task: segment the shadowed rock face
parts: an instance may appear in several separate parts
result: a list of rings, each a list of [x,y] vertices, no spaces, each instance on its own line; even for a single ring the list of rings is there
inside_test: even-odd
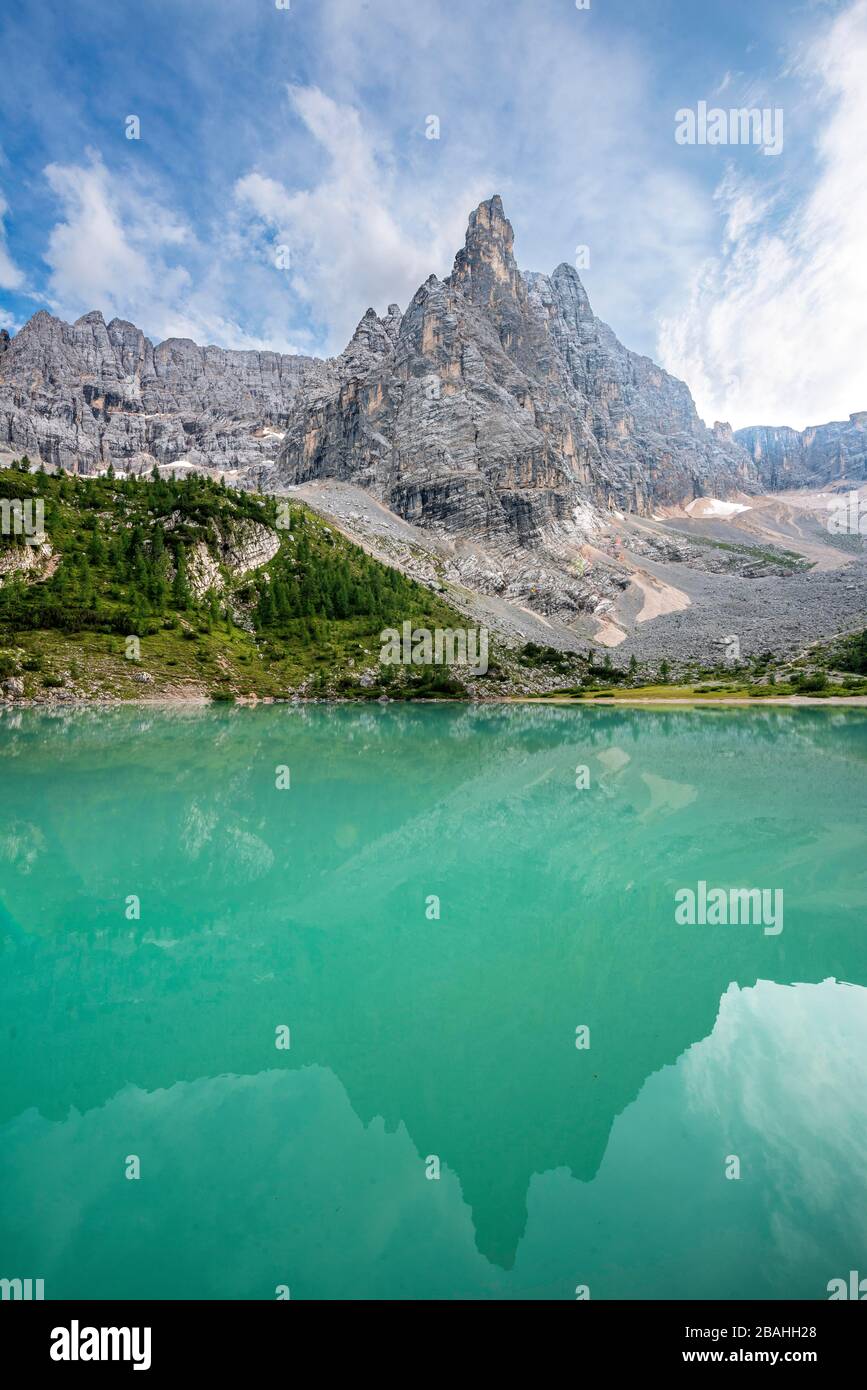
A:
[[[839,479],[858,481],[867,479],[867,410],[850,414],[849,420],[811,427],[801,432],[785,427],[749,427],[736,432],[735,439],[748,451],[758,470],[762,485],[769,489],[781,489],[834,482]]]

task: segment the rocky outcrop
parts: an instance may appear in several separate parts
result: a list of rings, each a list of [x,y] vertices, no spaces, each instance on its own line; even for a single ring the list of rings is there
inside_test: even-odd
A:
[[[222,539],[221,550],[222,562],[234,577],[238,578],[269,563],[280,549],[280,541],[277,533],[261,523],[249,519],[234,522],[227,536]]]
[[[867,479],[867,411],[852,413],[847,421],[811,427],[801,432],[787,427],[751,427],[737,431],[734,438],[747,450],[755,464],[763,487],[772,490],[831,484],[840,481],[860,482]]]
[[[215,522],[211,525],[212,537],[209,543],[202,541],[192,547],[187,559],[188,581],[194,596],[200,600],[211,589],[220,594],[225,590],[224,571],[233,579],[238,579],[269,563],[281,548],[278,533],[265,525],[250,519],[233,521],[229,529],[221,530]]]
[[[449,278],[429,277],[402,312],[394,302],[382,318],[369,307],[342,355],[329,361],[267,352],[235,352],[174,338],[155,346],[131,323],[90,312],[70,326],[42,310],[13,338],[0,334],[0,451],[87,473],[109,466],[145,473],[155,465],[227,472],[234,483],[267,491],[324,478],[358,484],[410,522],[444,533],[483,539],[496,551],[522,549],[587,535],[587,518],[613,510],[646,514],[661,505],[865,474],[866,415],[804,432],[703,426],[687,387],[647,358],[629,351],[594,313],[576,269],[563,263],[550,275],[520,272],[515,258],[513,232],[498,196],[476,208]]]
[[[187,577],[190,590],[195,598],[200,602],[209,591],[220,592],[224,586],[218,559],[204,542],[198,542],[191,549],[187,558]]]
[[[328,376],[327,365],[310,358],[266,352],[238,352],[199,346],[187,339],[171,339],[155,347],[135,325],[116,318],[106,325],[100,312],[89,313],[70,325],[41,310],[23,327],[0,356],[0,448],[85,474],[113,465],[143,471],[158,463],[243,471],[275,456],[294,403],[311,382]]]
[[[55,559],[51,544],[47,540],[36,544],[6,544],[0,547],[0,587],[7,580],[23,578],[28,582],[45,577]]]
[[[378,496],[396,513],[420,525],[525,546],[574,519],[576,506],[589,499],[600,507],[647,512],[655,505],[753,487],[754,470],[747,454],[734,440],[708,431],[699,419],[687,387],[647,359],[626,350],[607,326],[594,316],[577,272],[564,263],[550,276],[521,274],[514,259],[512,230],[497,196],[474,211],[451,276],[443,282],[432,276],[419,289],[398,323],[395,305],[383,321],[368,309],[349,346],[316,392],[299,401],[288,426],[274,480],[292,484],[330,477],[355,483]]]

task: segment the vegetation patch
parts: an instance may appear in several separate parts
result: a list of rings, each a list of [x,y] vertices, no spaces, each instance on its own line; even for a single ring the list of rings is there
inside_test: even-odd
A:
[[[197,693],[221,700],[247,696],[282,698],[295,693],[317,697],[351,690],[354,698],[373,698],[381,692],[380,633],[405,621],[426,629],[461,627],[465,621],[448,604],[411,579],[371,558],[304,506],[236,491],[213,479],[193,474],[181,480],[107,476],[90,478],[29,472],[28,464],[0,471],[0,497],[43,501],[45,542],[31,545],[23,534],[0,537],[0,678],[21,677],[27,698],[40,698],[41,691],[66,691],[69,696],[121,698]],[[442,667],[425,678],[409,678],[400,698],[423,697],[443,683]],[[459,682],[449,679],[441,694],[452,695]],[[269,559],[256,565],[257,551]]]

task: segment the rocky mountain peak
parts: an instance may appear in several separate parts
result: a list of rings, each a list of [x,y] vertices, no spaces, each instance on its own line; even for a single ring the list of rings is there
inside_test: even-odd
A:
[[[464,246],[456,255],[450,283],[481,307],[491,308],[503,296],[514,298],[522,296],[523,285],[513,253],[514,235],[512,227],[505,215],[500,195],[495,195],[470,214]]]
[[[23,325],[16,336],[16,339],[21,339],[24,335],[37,334],[60,323],[50,312],[44,309],[40,309]]]
[[[432,275],[417,290],[401,320],[366,314],[323,394],[300,401],[288,424],[276,466],[276,482],[294,484],[329,478],[350,481],[374,494],[407,520],[506,547],[541,547],[550,533],[566,534],[583,505],[647,512],[657,505],[750,487],[754,468],[746,452],[731,438],[718,438],[700,422],[687,387],[646,358],[629,352],[594,314],[575,268],[562,263],[552,275],[522,274],[515,261],[513,230],[496,195],[471,213],[465,241],[445,282]]]
[[[392,302],[388,307],[388,311],[382,322],[384,328],[392,344],[396,344],[401,328],[403,320],[403,316],[398,304]]]
[[[385,325],[380,319],[374,308],[369,307],[360,321],[343,355],[345,359],[356,358],[360,355],[369,354],[380,354],[390,351],[392,346],[392,339]]]
[[[368,307],[342,355],[326,362],[298,355],[226,350],[177,338],[154,346],[134,324],[93,311],[71,325],[41,310],[12,338],[0,336],[0,448],[85,472],[107,465],[150,470],[154,462],[229,469],[238,480],[263,488],[324,478],[345,479],[367,489],[409,520],[453,532],[531,548],[550,532],[565,533],[583,506],[641,512],[702,496],[753,490],[761,476],[864,476],[865,415],[808,433],[705,429],[687,387],[646,357],[629,351],[594,313],[575,266],[562,262],[550,275],[518,270],[512,227],[497,195],[475,208],[448,280],[429,275],[402,312],[395,302],[382,317]]]
[[[576,323],[586,318],[593,318],[593,313],[587,292],[575,267],[568,262],[561,262],[554,271],[551,277],[559,301],[566,311],[570,313]]]

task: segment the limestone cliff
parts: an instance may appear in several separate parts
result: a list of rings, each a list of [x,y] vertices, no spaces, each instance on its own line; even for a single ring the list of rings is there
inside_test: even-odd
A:
[[[593,313],[577,272],[565,263],[549,276],[520,273],[514,257],[512,229],[496,196],[472,213],[465,242],[448,280],[427,279],[398,321],[394,305],[384,321],[369,308],[346,351],[292,413],[277,466],[278,480],[293,483],[331,476],[360,484],[409,520],[438,528],[526,544],[571,516],[580,501],[640,512],[708,493],[722,495],[754,485],[755,471],[745,450],[732,439],[707,430],[699,419],[687,387],[645,358],[629,352]]]
[[[705,429],[686,385],[622,344],[595,314],[576,270],[563,263],[550,276],[518,270],[512,228],[496,195],[471,213],[466,238],[447,280],[432,276],[418,289],[404,313],[393,303],[383,317],[368,308],[344,353],[329,361],[270,352],[239,352],[172,339],[155,346],[131,323],[92,312],[70,325],[41,310],[12,339],[0,335],[0,450],[89,474],[109,466],[146,472],[156,464],[229,472],[233,482],[266,490],[330,477],[359,484],[408,520],[445,532],[484,538],[498,547],[533,546],[593,506],[648,514],[657,506],[779,485],[854,460],[864,473],[864,416],[791,441],[785,432]]]
[[[847,421],[810,427],[801,432],[785,427],[751,427],[737,431],[734,438],[747,450],[757,467],[762,486],[769,490],[832,484],[844,479],[855,483],[867,480],[867,411],[852,413]]]

